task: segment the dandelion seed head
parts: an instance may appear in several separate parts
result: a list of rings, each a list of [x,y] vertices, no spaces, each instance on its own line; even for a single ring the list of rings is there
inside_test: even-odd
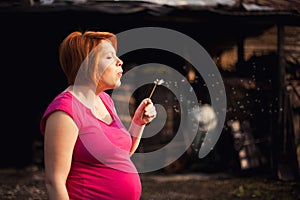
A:
[[[164,80],[162,79],[156,79],[154,82],[155,84],[160,85],[164,83]]]

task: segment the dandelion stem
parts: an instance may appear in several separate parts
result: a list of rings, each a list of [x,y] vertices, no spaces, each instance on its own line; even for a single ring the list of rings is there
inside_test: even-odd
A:
[[[160,79],[156,79],[154,82],[155,84],[152,90],[150,96],[149,94],[149,98],[151,98],[158,84],[159,85],[160,85],[165,82],[164,81],[163,79],[158,80]]]
[[[156,82],[149,96],[149,98],[151,98],[157,86],[157,84]]]

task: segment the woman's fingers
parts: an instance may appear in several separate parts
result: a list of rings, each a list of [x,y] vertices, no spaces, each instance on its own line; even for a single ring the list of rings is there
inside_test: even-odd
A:
[[[155,106],[151,103],[152,104],[149,104],[145,107],[143,115],[143,118],[147,124],[148,123],[151,122],[156,116],[157,113],[156,112]]]

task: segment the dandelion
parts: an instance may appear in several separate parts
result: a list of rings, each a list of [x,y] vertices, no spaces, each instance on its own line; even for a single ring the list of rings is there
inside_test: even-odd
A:
[[[164,83],[164,80],[162,79],[156,79],[154,82],[155,85],[154,86],[149,96],[149,98],[151,98],[158,84],[159,85],[160,85]]]

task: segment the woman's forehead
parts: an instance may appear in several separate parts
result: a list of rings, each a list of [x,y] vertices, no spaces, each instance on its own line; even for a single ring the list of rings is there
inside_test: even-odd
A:
[[[99,45],[100,49],[102,50],[111,51],[115,52],[115,50],[111,43],[109,41],[103,40]]]

